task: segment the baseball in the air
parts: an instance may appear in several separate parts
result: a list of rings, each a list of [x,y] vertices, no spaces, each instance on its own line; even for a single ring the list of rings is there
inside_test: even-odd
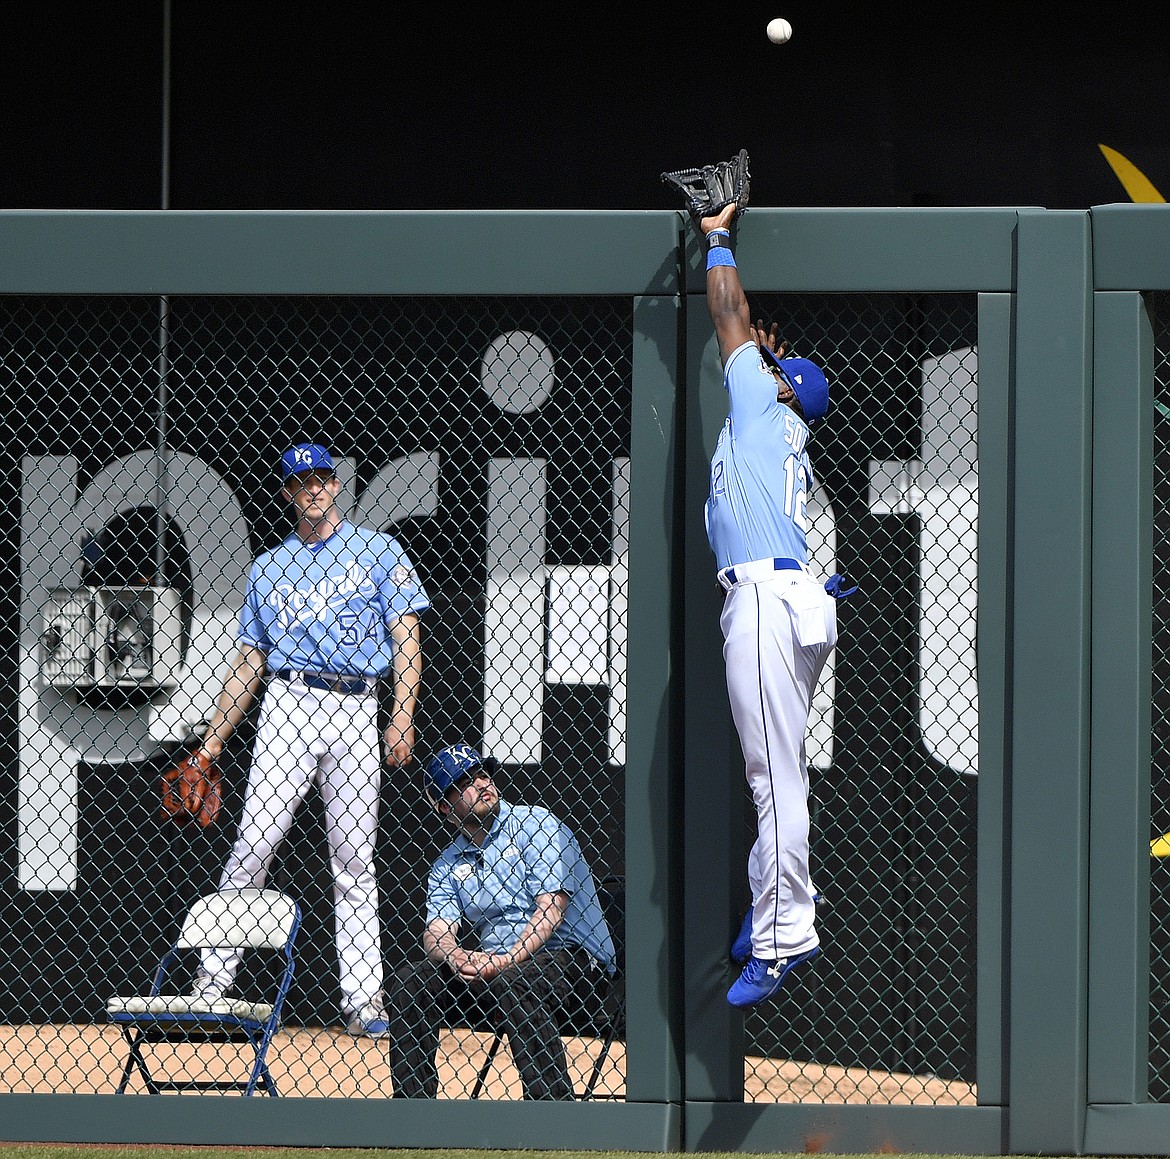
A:
[[[782,44],[788,41],[792,34],[792,26],[788,20],[781,18],[774,18],[767,24],[767,35],[769,40],[776,44]]]

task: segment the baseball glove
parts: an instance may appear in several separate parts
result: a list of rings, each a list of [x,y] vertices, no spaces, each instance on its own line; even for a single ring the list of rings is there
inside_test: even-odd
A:
[[[161,818],[180,824],[196,823],[201,827],[207,827],[217,820],[222,804],[222,778],[220,770],[201,749],[188,754],[161,775]]]
[[[746,149],[741,149],[734,159],[703,167],[661,173],[663,184],[682,194],[687,210],[697,225],[702,218],[716,215],[732,201],[737,205],[733,220],[746,211],[750,192],[749,158]]]

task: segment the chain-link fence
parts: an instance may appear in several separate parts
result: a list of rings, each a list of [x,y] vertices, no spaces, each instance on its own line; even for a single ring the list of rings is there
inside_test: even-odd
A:
[[[1170,418],[1170,302],[1165,294],[1151,295],[1151,314],[1154,320],[1154,508],[1152,749],[1151,784],[1151,819],[1154,832],[1151,867],[1151,896],[1150,1066],[1149,1097],[1155,1101],[1170,1102],[1170,1023],[1167,1012],[1170,999],[1170,908],[1167,904],[1170,864],[1165,843],[1157,837],[1170,830],[1170,703],[1167,699],[1170,640],[1170,611],[1167,544],[1170,540]]]
[[[542,1000],[568,1083],[556,1096],[608,1105],[561,1109],[592,1144],[734,1149],[817,1141],[826,1103],[844,1130],[832,1146],[936,1132],[1031,1151],[1077,1149],[1067,1125],[1085,1100],[1126,1109],[1124,1129],[1090,1105],[1087,1126],[1139,1154],[1166,1097],[1164,857],[1151,857],[1149,1031],[1125,1007],[1145,977],[1103,993],[1101,979],[1131,958],[1145,976],[1145,852],[1130,866],[1137,809],[1103,787],[1133,785],[1126,767],[1101,769],[1100,754],[1142,714],[1107,653],[1140,670],[1145,633],[1099,615],[1107,566],[1143,546],[1147,525],[1106,466],[1147,412],[1146,305],[1152,303],[1155,389],[1167,380],[1164,287],[1140,262],[1155,247],[1128,243],[1162,217],[1110,214],[1093,223],[1099,286],[1085,260],[1086,223],[1075,215],[984,211],[936,215],[755,213],[747,220],[766,269],[794,248],[817,273],[750,292],[753,314],[778,320],[794,352],[826,363],[835,399],[812,441],[815,566],[845,573],[862,590],[839,605],[841,636],[816,696],[810,731],[814,876],[823,952],[742,1023],[723,999],[734,971],[722,943],[746,907],[746,856],[756,829],[732,735],[714,620],[704,621],[713,563],[687,511],[700,492],[722,411],[699,269],[679,252],[676,214],[558,219],[555,256],[530,243],[544,225],[517,214],[490,223],[526,260],[497,274],[492,248],[470,246],[417,288],[363,260],[363,239],[393,250],[414,222],[264,217],[263,253],[341,251],[345,266],[270,275],[253,261],[195,260],[201,238],[253,237],[241,219],[9,220],[0,332],[7,450],[3,563],[13,596],[0,622],[7,791],[0,900],[0,1082],[19,1137],[39,1137],[35,1094],[113,1093],[131,1048],[106,1013],[111,997],[142,994],[189,906],[249,860],[301,906],[295,974],[267,1063],[287,1114],[322,1145],[481,1136],[514,1146],[542,1116],[498,1104],[542,1094],[518,1012],[531,995],[451,1003],[438,1024],[436,1095],[462,1104],[437,1117],[396,1098],[395,1063],[404,967],[424,960],[428,927],[444,912],[433,864],[450,867],[456,895],[503,868],[474,843],[455,848],[446,809],[493,802],[458,778],[428,802],[422,769],[447,744],[499,759],[492,779],[514,817],[556,817],[579,846],[626,974],[594,969],[606,946],[575,947]],[[304,625],[345,607],[331,624],[369,663],[337,674],[302,659],[267,676],[225,742],[223,810],[206,829],[162,816],[159,781],[249,680],[247,634],[268,615]],[[360,550],[333,575],[320,548],[260,592],[299,511],[306,526],[325,496],[380,554],[368,575]],[[1162,557],[1155,537],[1151,837],[1165,832]],[[157,1044],[156,1073],[214,1083],[247,1066],[248,1043]],[[137,1113],[111,1128],[68,1119],[62,1138],[162,1137],[148,1100],[110,1100]],[[336,469],[281,488],[280,453],[302,441],[328,446]],[[403,728],[396,702],[419,676],[414,765],[385,764]],[[105,235],[162,238],[162,257],[110,268]],[[409,559],[423,592],[420,667],[379,667],[410,653]],[[347,761],[377,786],[376,825],[337,786]],[[1155,394],[1154,535],[1163,529],[1165,413]],[[269,1100],[223,1101],[233,1132],[255,1138],[252,1115]],[[457,247],[483,220],[417,218]],[[291,697],[317,719],[273,724],[268,704]],[[247,954],[223,999],[247,993],[263,972]],[[1108,610],[1142,623],[1142,603],[1120,584]],[[181,968],[184,999],[214,962],[192,953]],[[625,264],[580,271],[602,235]],[[1125,1065],[1149,1046],[1148,1089],[1134,1092]],[[1106,913],[1087,891],[1103,872],[1119,899]],[[387,605],[367,620],[349,602],[377,589]],[[849,237],[877,243],[857,274]],[[1027,440],[1044,442],[1061,471],[1032,457]]]
[[[219,884],[229,857],[239,885],[267,883],[296,897],[303,911],[295,975],[269,1065],[281,1094],[389,1097],[387,1038],[349,1032],[365,1001],[384,1002],[369,979],[422,954],[429,866],[454,833],[426,802],[421,767],[443,746],[464,742],[502,762],[495,781],[506,803],[547,807],[572,830],[597,881],[623,874],[625,576],[631,339],[628,304],[606,299],[12,298],[1,300],[9,449],[23,455],[22,476],[8,475],[9,510],[22,509],[24,536],[7,544],[25,615],[15,699],[20,707],[17,893],[0,939],[4,999],[1,1057],[7,1091],[112,1092],[126,1047],[103,1014],[109,996],[141,992],[190,903]],[[263,718],[254,705],[225,743],[223,808],[217,824],[180,826],[160,814],[159,777],[207,728],[232,657],[252,559],[279,546],[304,510],[281,486],[280,453],[296,442],[324,443],[336,458],[339,506],[355,524],[394,535],[426,591],[415,764],[378,775],[359,754],[375,715],[380,731],[396,719],[393,673],[371,698],[361,677],[384,662],[381,652],[342,689],[312,689],[268,672]],[[471,1008],[442,1031],[436,1060],[445,1097],[471,1095],[493,1033]],[[331,602],[351,607],[343,577],[311,573],[293,552],[267,601],[314,632]],[[595,1025],[564,1025],[567,1066],[579,1094],[588,1084],[605,1036]],[[614,1041],[590,1087],[594,1096],[619,1097],[624,1089],[624,1046]],[[520,1097],[516,1069],[505,1048],[482,1083],[482,1097]],[[168,1064],[214,1080],[224,1052],[207,1047]],[[363,846],[369,803],[344,785],[382,782],[373,829]],[[361,607],[355,630],[370,639],[383,629]],[[275,684],[300,695],[278,720]],[[254,859],[231,852],[241,832],[253,843]],[[247,990],[246,966],[229,995]],[[340,576],[360,565],[339,557]]]
[[[840,643],[820,686],[811,723],[812,857],[823,956],[795,973],[774,1004],[765,1004],[748,1015],[745,1097],[750,1101],[901,1102],[952,1105],[974,1101],[974,788],[978,751],[975,649],[977,498],[977,375],[975,299],[971,296],[798,296],[762,297],[762,316],[778,318],[796,353],[816,352],[836,385],[833,410],[815,432],[810,452],[822,487],[812,549],[819,572],[845,571],[863,590],[840,604]],[[757,830],[747,794],[744,859]]]

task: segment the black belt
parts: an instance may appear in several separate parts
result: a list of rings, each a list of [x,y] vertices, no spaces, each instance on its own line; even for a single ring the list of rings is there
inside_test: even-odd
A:
[[[579,946],[561,947],[573,956],[577,958],[580,963],[588,969],[593,971],[604,969],[602,963],[589,951],[583,947]]]
[[[582,947],[578,947],[574,952],[587,966],[590,971],[604,970],[602,963],[587,950]]]
[[[537,951],[535,956],[546,955],[551,957],[561,954],[574,958],[582,968],[588,972],[608,970],[603,963],[585,948],[575,945],[562,945],[552,949],[546,944]]]
[[[334,692],[343,695],[363,695],[373,690],[375,680],[362,677],[355,677],[334,673],[305,671],[290,669],[281,669],[274,672],[275,677],[291,682],[298,680],[304,683],[307,687]]]

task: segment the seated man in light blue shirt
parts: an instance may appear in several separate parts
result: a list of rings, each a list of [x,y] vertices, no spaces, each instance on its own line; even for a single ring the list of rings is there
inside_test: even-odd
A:
[[[599,1002],[605,976],[615,973],[615,948],[599,904],[595,881],[572,832],[548,810],[538,806],[515,805],[501,799],[492,776],[499,762],[462,743],[441,750],[429,763],[424,774],[424,791],[436,811],[457,833],[433,864],[428,877],[426,925],[422,938],[425,960],[399,968],[388,996],[389,1056],[395,1097],[435,1098],[439,1085],[435,1061],[440,1024],[471,997],[498,1016],[500,1028],[506,1032],[526,1099],[574,1099],[559,1022],[590,989]],[[464,948],[463,936],[472,932],[478,948]]]

